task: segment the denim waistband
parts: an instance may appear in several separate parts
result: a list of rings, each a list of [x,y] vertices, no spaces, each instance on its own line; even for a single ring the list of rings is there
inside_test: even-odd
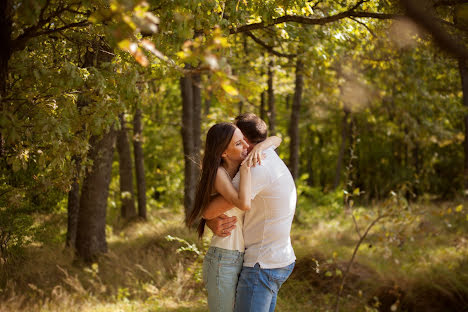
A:
[[[244,254],[244,252],[241,252],[237,250],[230,250],[222,248],[212,246],[208,249],[207,254],[221,254],[219,253],[226,254],[235,255],[235,256]]]

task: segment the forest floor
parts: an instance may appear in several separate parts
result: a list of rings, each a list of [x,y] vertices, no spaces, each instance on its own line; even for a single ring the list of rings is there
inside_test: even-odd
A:
[[[209,239],[199,242],[195,234],[184,228],[182,213],[167,209],[154,210],[148,222],[137,221],[123,226],[109,225],[107,230],[109,252],[101,257],[97,263],[87,266],[75,260],[72,252],[63,247],[66,224],[66,213],[37,218],[42,230],[26,248],[11,259],[6,286],[0,290],[0,311],[207,311],[206,294],[201,281],[201,266],[204,253],[208,247]],[[385,219],[375,225],[358,251],[355,262],[347,276],[339,311],[468,311],[468,208],[459,202],[426,202],[412,205],[396,218]],[[298,208],[297,219],[292,228],[292,240],[297,258],[295,270],[280,292],[276,311],[334,311],[336,296],[347,264],[359,238],[351,215],[343,211],[339,203],[331,201],[316,206],[303,201]],[[354,214],[360,233],[372,220],[379,205],[356,209]]]

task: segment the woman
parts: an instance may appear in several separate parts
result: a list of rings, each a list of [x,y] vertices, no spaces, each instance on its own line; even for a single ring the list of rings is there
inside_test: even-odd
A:
[[[189,227],[205,213],[205,209],[213,196],[220,194],[227,200],[237,207],[225,212],[229,216],[237,216],[238,221],[236,227],[228,237],[213,236],[210,247],[205,257],[203,265],[203,277],[208,293],[208,303],[210,311],[233,311],[237,281],[243,263],[244,243],[242,232],[243,213],[250,208],[251,192],[250,164],[253,160],[260,162],[262,150],[272,145],[278,146],[281,141],[277,136],[269,138],[254,148],[246,160],[248,145],[244,139],[242,132],[234,125],[230,123],[219,123],[210,128],[207,134],[200,181],[197,188],[194,208],[187,220]],[[240,177],[239,192],[235,189],[232,183],[232,179],[236,174],[240,170]],[[199,238],[204,234],[205,221],[202,217],[198,227]]]

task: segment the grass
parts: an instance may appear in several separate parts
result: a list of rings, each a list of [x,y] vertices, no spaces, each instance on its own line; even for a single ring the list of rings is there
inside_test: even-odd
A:
[[[109,251],[96,263],[88,267],[76,261],[72,252],[63,247],[66,215],[47,216],[40,219],[44,229],[8,267],[8,279],[0,294],[0,311],[207,311],[206,294],[201,281],[201,266],[203,255],[208,246],[208,238],[200,243],[194,234],[183,227],[182,214],[168,209],[153,210],[149,222],[134,222],[127,225],[107,228]],[[453,202],[416,204],[396,218],[384,220],[375,227],[359,250],[356,260],[347,279],[340,311],[465,311],[468,304],[468,229],[467,208]],[[300,221],[293,226],[292,239],[297,258],[296,268],[290,278],[281,289],[276,311],[332,311],[345,266],[358,239],[351,216],[334,207],[331,214],[329,205],[316,206],[304,203]],[[373,208],[356,208],[358,223],[361,227],[371,221],[366,216]]]

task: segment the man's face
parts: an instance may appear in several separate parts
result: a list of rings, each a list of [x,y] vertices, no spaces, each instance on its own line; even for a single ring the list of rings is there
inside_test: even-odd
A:
[[[245,141],[248,145],[247,152],[250,153],[250,152],[256,144],[253,143],[249,141],[247,137],[244,134],[244,139]]]

